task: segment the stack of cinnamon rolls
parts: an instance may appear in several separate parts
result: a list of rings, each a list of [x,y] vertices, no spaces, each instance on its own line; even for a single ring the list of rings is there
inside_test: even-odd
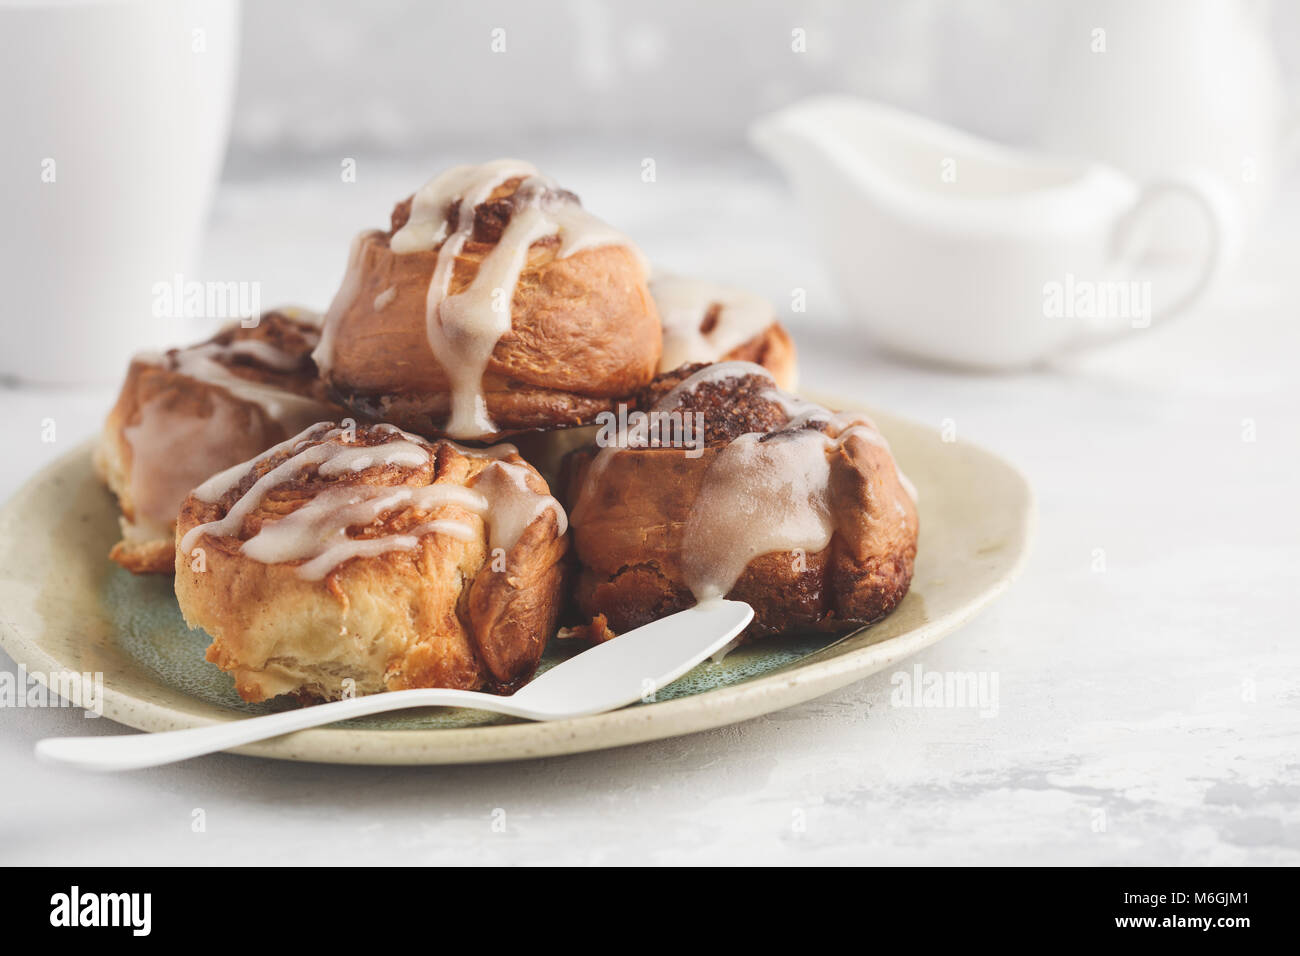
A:
[[[434,685],[508,692],[529,679],[556,631],[599,642],[695,603],[724,596],[747,601],[757,610],[746,639],[795,631],[843,631],[877,620],[898,605],[910,582],[918,535],[915,495],[874,425],[862,415],[835,412],[793,395],[796,351],[769,303],[742,290],[650,271],[634,243],[584,209],[576,197],[524,161],[502,160],[446,170],[396,206],[388,228],[357,235],[337,294],[323,318],[298,309],[278,309],[200,344],[134,359],[95,454],[96,467],[122,507],[122,538],[109,557],[134,573],[171,573],[186,622],[212,635],[207,658],[232,674],[241,697],[254,702],[289,693],[305,701]]]

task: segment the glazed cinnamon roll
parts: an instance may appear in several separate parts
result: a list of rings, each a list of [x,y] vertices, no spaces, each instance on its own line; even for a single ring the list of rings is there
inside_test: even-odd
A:
[[[180,505],[190,490],[212,474],[252,457],[312,423],[340,416],[342,410],[330,401],[309,354],[319,341],[319,317],[301,309],[282,309],[264,314],[254,328],[232,324],[203,344],[133,359],[116,403],[108,416],[93,458],[97,471],[117,497],[122,511],[122,537],[109,554],[114,561],[136,573],[171,573],[175,562],[173,532]]]
[[[649,287],[662,323],[663,347],[658,371],[667,374],[685,365],[726,361],[748,361],[765,367],[780,388],[793,389],[797,380],[796,353],[791,337],[777,319],[773,306],[761,297],[735,287],[658,272],[650,279]],[[595,426],[533,433],[513,438],[522,455],[550,480],[558,480],[565,455],[591,442]]]
[[[341,401],[360,414],[394,423],[426,436],[489,441],[520,431],[581,425],[652,379],[660,356],[661,336],[641,254],[626,238],[584,210],[577,199],[523,161],[501,160],[447,170],[394,209],[389,230],[364,232],[353,243],[345,278],[326,316],[324,336],[314,355],[323,375]]]
[[[322,423],[199,485],[184,502],[177,527],[176,594],[187,623],[213,636],[206,658],[232,674],[241,697],[253,702],[288,693],[310,701],[420,686],[507,691],[532,676],[554,627],[562,592],[567,518],[543,480],[507,445],[475,451],[444,440],[431,442],[386,424],[356,426],[349,420],[340,424]]]
[[[742,289],[707,281],[657,272],[649,284],[662,323],[663,345],[659,367],[661,373],[671,372],[683,365],[724,361],[745,361],[760,365],[768,370],[779,387],[792,391],[797,385],[796,353],[793,341],[778,320],[773,306],[762,297]]]
[[[701,601],[723,596],[751,603],[756,613],[745,639],[794,631],[842,631],[874,621],[891,612],[908,590],[916,552],[918,523],[913,488],[898,468],[883,437],[864,415],[831,411],[778,389],[768,371],[749,362],[688,367],[656,380],[639,398],[646,417],[570,458],[568,485],[575,553],[580,566],[575,599],[592,636],[599,639],[628,630]]]

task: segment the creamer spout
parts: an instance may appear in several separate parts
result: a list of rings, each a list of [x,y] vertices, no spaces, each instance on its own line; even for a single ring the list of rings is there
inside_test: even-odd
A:
[[[825,183],[829,176],[832,184],[852,175],[852,165],[856,160],[850,139],[846,135],[843,112],[848,106],[841,97],[827,96],[806,100],[759,118],[749,128],[749,141],[801,187],[819,180]]]

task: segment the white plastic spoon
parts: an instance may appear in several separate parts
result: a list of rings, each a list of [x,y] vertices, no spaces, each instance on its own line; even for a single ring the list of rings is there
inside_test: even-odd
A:
[[[446,706],[474,708],[540,721],[577,717],[614,710],[649,696],[721,649],[742,631],[753,617],[753,608],[742,602],[715,599],[661,619],[585,651],[550,669],[510,696],[451,689],[419,689],[382,693],[185,730],[121,736],[49,738],[38,741],[35,750],[40,760],[92,770],[128,770],[161,765],[355,717],[417,707]]]

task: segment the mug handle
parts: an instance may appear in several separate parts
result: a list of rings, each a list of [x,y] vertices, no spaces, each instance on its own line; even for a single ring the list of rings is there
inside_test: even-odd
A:
[[[1234,199],[1216,176],[1197,170],[1180,172],[1145,185],[1132,205],[1114,225],[1111,240],[1111,260],[1123,275],[1132,276],[1149,252],[1151,235],[1149,228],[1152,210],[1163,200],[1173,197],[1189,200],[1203,215],[1207,229],[1206,247],[1196,267],[1191,285],[1159,308],[1153,308],[1146,324],[1117,328],[1089,330],[1074,345],[1097,345],[1115,341],[1127,336],[1133,328],[1146,328],[1186,312],[1212,287],[1224,267],[1233,240],[1235,216]]]

